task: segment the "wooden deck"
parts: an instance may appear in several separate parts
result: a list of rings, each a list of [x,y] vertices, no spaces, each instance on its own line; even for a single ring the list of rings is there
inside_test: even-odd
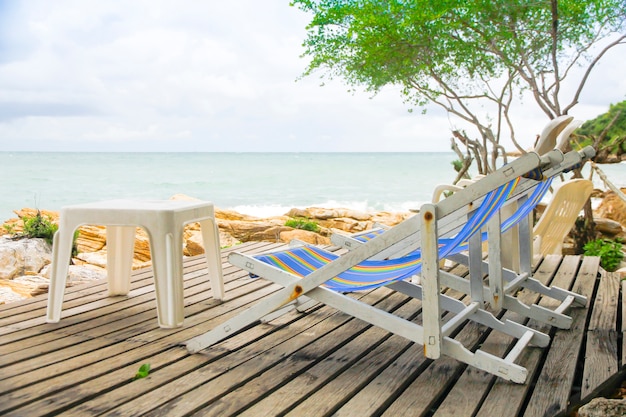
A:
[[[0,414],[22,416],[51,415],[196,415],[391,416],[550,416],[566,413],[574,405],[591,396],[621,370],[625,361],[621,319],[626,316],[620,296],[620,281],[613,275],[599,272],[598,257],[550,256],[542,261],[534,275],[542,280],[590,296],[590,306],[569,311],[575,320],[571,330],[557,330],[529,323],[553,335],[549,348],[528,348],[517,361],[530,369],[530,381],[523,386],[503,381],[446,357],[434,361],[423,358],[422,347],[324,306],[317,306],[302,314],[291,312],[267,324],[258,324],[199,354],[189,355],[179,343],[203,332],[278,288],[264,280],[248,278],[247,274],[224,261],[227,301],[221,304],[211,299],[204,258],[196,257],[185,261],[185,326],[168,331],[157,326],[151,269],[136,271],[129,297],[106,297],[106,282],[67,288],[61,323],[45,324],[46,295],[0,307]],[[420,315],[420,303],[383,288],[353,295],[409,318]],[[474,324],[466,324],[455,337],[471,345],[500,354],[511,347],[511,339]],[[256,242],[236,247],[241,252],[254,252],[277,248],[276,244]],[[145,362],[151,365],[150,377],[134,380],[137,370]],[[527,294],[521,295],[528,302],[548,303]],[[522,320],[508,312],[505,318]]]

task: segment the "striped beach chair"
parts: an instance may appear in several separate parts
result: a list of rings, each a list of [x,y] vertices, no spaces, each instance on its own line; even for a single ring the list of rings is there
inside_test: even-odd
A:
[[[423,207],[419,215],[408,219],[350,252],[336,256],[313,247],[291,249],[270,254],[251,256],[235,252],[230,254],[229,262],[255,275],[279,284],[282,288],[244,311],[220,324],[208,332],[184,342],[189,353],[198,352],[251,325],[296,299],[306,296],[424,346],[425,357],[436,359],[445,354],[477,368],[518,383],[523,383],[527,377],[527,370],[514,362],[526,345],[548,346],[549,336],[531,328],[509,321],[501,321],[485,309],[484,303],[471,299],[468,305],[441,292],[444,277],[438,266],[440,255],[446,256],[453,252],[456,246],[477,236],[484,225],[496,224],[500,229],[499,210],[523,184],[517,179],[538,168],[545,172],[559,165],[563,160],[563,154],[556,151],[551,155],[541,157],[534,153],[528,153],[443,201]],[[379,309],[345,293],[352,290],[382,286],[422,300],[422,323],[417,323]],[[450,336],[466,320],[471,320],[519,340],[511,353],[502,358],[480,350],[472,351]],[[399,249],[413,252],[419,248],[419,256],[374,260],[376,255],[389,251],[397,254]],[[441,317],[444,310],[452,314],[453,318],[442,324]],[[417,273],[421,275],[421,285],[417,284],[408,279]],[[453,238],[448,242],[440,246],[440,238]]]

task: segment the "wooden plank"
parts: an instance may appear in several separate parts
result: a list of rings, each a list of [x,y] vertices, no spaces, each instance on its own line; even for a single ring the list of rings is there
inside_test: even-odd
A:
[[[537,348],[526,349],[518,361],[536,373],[536,386],[511,384],[444,357],[434,362],[424,358],[421,347],[324,306],[314,307],[306,314],[291,312],[267,324],[256,325],[199,354],[189,355],[177,344],[209,329],[279,287],[262,280],[256,280],[226,262],[227,299],[223,304],[212,300],[202,257],[185,260],[185,327],[166,331],[157,326],[151,271],[142,271],[132,278],[133,292],[127,300],[110,300],[102,290],[102,282],[68,289],[68,317],[56,325],[43,324],[41,320],[46,303],[45,296],[30,300],[16,309],[0,309],[0,320],[7,319],[14,328],[0,327],[0,351],[8,355],[9,364],[0,353],[0,415],[39,415],[48,414],[87,415],[121,413],[169,415],[191,412],[207,415],[272,415],[291,411],[293,415],[318,415],[323,411],[336,415],[446,415],[455,409],[457,415],[514,415],[515,405],[528,400],[527,415],[541,415],[561,408],[540,407],[547,402],[541,395],[570,398],[574,389],[567,376],[576,364],[576,338],[583,336],[582,328],[556,332],[549,353]],[[496,331],[484,339],[485,327],[469,323],[454,337],[473,347],[482,342],[481,348],[492,352],[507,345]],[[404,303],[401,295],[390,296],[385,288],[362,295],[368,303],[380,303],[405,314],[419,313],[419,300]],[[593,289],[598,267],[593,258],[585,257],[576,276],[574,290],[585,295]],[[588,321],[597,329],[608,326],[613,319],[592,306],[597,315]],[[133,376],[142,363],[151,363],[152,371],[147,378],[134,381]],[[571,261],[567,259],[559,270],[554,282],[565,283]],[[547,257],[536,273],[552,274],[556,267]],[[231,250],[246,251],[265,250],[262,243],[256,246],[245,244]],[[561,366],[567,369],[559,380],[554,369],[560,354]],[[584,318],[587,310],[573,309],[572,313]],[[454,400],[469,406],[449,407]],[[548,370],[538,368],[544,357]],[[588,362],[590,372],[600,364]],[[613,316],[619,308],[625,309],[625,305],[614,305]],[[578,326],[582,319],[576,316],[574,323]],[[90,352],[80,352],[80,346],[88,348]],[[27,366],[21,372],[18,365],[22,363]],[[50,346],[37,347],[39,341]],[[19,344],[26,346],[20,354]],[[468,396],[466,402],[458,393]],[[550,384],[565,385],[554,388]]]
[[[127,345],[119,344],[120,339],[109,335],[109,338],[103,338],[100,343],[106,347],[94,350],[90,353],[84,353],[78,357],[52,364],[32,371],[31,385],[26,388],[32,393],[48,393],[68,384],[73,385],[82,379],[89,380],[93,379],[100,373],[105,373],[111,369],[110,364],[106,362],[107,358],[115,363],[121,357],[130,360],[137,360],[141,358],[141,349],[129,349]],[[188,320],[192,326],[190,329],[181,329],[163,330],[158,328],[155,320],[150,320],[150,326],[158,337],[154,338],[145,333],[139,338],[140,333],[130,336],[129,341],[135,339],[135,343],[139,345],[151,343],[147,349],[148,353],[158,351],[177,343],[184,337],[193,335],[197,331],[203,331],[203,326],[196,330],[193,326],[193,322],[205,324],[209,319],[198,316],[193,319]],[[203,305],[199,303],[193,306],[205,309],[214,308],[213,312],[223,312],[230,308],[237,308],[238,304],[220,304],[211,299],[209,303]],[[252,302],[264,294],[252,291],[248,297],[236,300],[244,305],[239,305],[240,309],[248,302]],[[268,285],[259,280],[248,280],[249,282],[262,287]],[[10,401],[3,401],[0,408],[12,406]],[[46,364],[45,357],[39,357],[40,364]],[[58,354],[61,356],[69,354],[65,351]],[[118,341],[111,345],[110,338]],[[58,378],[45,380],[50,376],[55,376]],[[210,295],[206,293],[201,297],[205,298]],[[23,395],[18,391],[16,395]],[[185,332],[192,334],[187,336]],[[153,341],[159,341],[156,345]]]
[[[286,361],[214,402],[200,411],[199,415],[219,416],[229,414],[240,415],[243,406],[258,401],[257,397],[268,398],[272,410],[263,414],[259,414],[259,408],[246,410],[242,415],[267,415],[288,411],[294,415],[319,415],[343,402],[357,391],[363,380],[378,372],[409,346],[410,342],[403,338],[391,335],[380,328],[368,326],[368,329],[340,347],[330,338],[314,347],[309,345],[296,355],[305,359],[295,364],[291,361]],[[403,317],[410,317],[420,310],[421,304],[416,299],[397,308],[393,314]],[[404,300],[402,296],[393,295],[397,300]],[[282,401],[275,401],[279,394]],[[294,373],[294,369],[300,369],[299,373]],[[297,401],[297,407],[291,409]]]
[[[102,306],[106,306],[110,312],[122,309],[130,302],[135,302],[134,297],[139,294],[148,294],[153,293],[154,289],[152,276],[144,273],[134,276],[131,282],[131,290],[128,297],[122,296],[108,297],[106,283],[100,280],[92,287],[88,284],[82,285],[80,290],[65,297],[62,320],[55,327],[48,325],[45,321],[47,298],[41,298],[38,309],[34,309],[27,314],[23,314],[19,322],[13,317],[9,317],[12,323],[4,323],[0,329],[0,334],[6,334],[18,331],[22,329],[28,329],[31,333],[41,331],[48,331],[67,326],[67,317],[91,311],[95,314],[101,314],[107,310],[98,310]],[[201,270],[205,267],[201,264],[197,263],[192,266],[193,270]],[[28,334],[28,333],[12,335],[14,339]],[[48,326],[46,327],[35,327],[35,325]],[[89,316],[82,316],[88,321]]]
[[[3,345],[0,350],[12,350],[11,354],[7,351],[2,357],[2,364],[20,361],[19,368],[23,371],[39,366],[42,360],[46,360],[46,363],[54,363],[54,352],[62,349],[67,346],[76,345],[76,340],[67,336],[78,335],[85,343],[92,339],[105,336],[109,339],[124,339],[123,327],[132,328],[136,331],[139,325],[154,327],[151,321],[156,320],[156,312],[154,306],[154,296],[153,292],[129,298],[119,303],[120,305],[114,309],[104,308],[97,310],[89,310],[86,316],[93,317],[88,323],[84,317],[77,323],[71,318],[66,319],[62,326],[55,324],[46,324],[39,327],[48,329],[46,333],[38,332],[32,335],[28,340],[30,347],[17,349],[20,345],[24,347],[24,340],[19,340],[13,343]],[[186,303],[192,303],[199,297],[204,300],[208,286],[196,285],[190,289],[190,284],[205,283],[207,278],[198,275],[199,271],[194,271],[193,278],[185,281],[186,289]],[[52,356],[39,357],[47,352]],[[83,344],[81,353],[87,352]],[[5,373],[10,375],[11,371],[5,368]],[[56,335],[58,338],[51,338],[50,335]],[[60,355],[67,355],[67,350]],[[62,330],[56,329],[60,326]]]
[[[169,330],[157,329],[156,321],[150,320],[154,333],[161,336],[157,338],[145,337],[142,341],[132,337],[125,341],[111,341],[103,338],[99,342],[101,347],[80,354],[81,346],[76,349],[58,351],[57,356],[62,357],[64,353],[68,355],[68,359],[38,368],[28,373],[9,378],[4,381],[15,387],[24,387],[7,395],[0,404],[0,412],[7,407],[14,407],[24,396],[56,393],[61,387],[70,387],[80,382],[93,381],[97,376],[106,374],[111,371],[111,364],[139,361],[170,348],[199,330],[202,332],[203,326]],[[218,315],[234,307],[241,309],[276,289],[266,285],[259,290],[237,299],[241,304],[216,304],[213,309]],[[213,325],[211,321],[205,319],[202,324]],[[94,386],[93,389],[99,390],[100,386]],[[93,344],[99,341],[95,339]]]
[[[603,383],[607,381],[619,371],[617,344],[617,320],[620,279],[618,274],[607,272],[601,268],[599,286],[597,294],[594,298],[593,310],[587,333],[587,339],[585,359],[585,365],[583,373],[583,381],[581,389],[581,396],[583,400],[597,393]]]
[[[311,329],[310,320],[315,320],[315,315],[303,315],[297,322],[292,323],[267,337],[261,339],[201,369],[184,375],[168,384],[164,385],[137,398],[131,403],[124,404],[108,411],[113,414],[178,415],[185,414],[206,406],[216,400],[221,396],[274,367],[307,345],[312,344],[335,348],[361,332],[367,327],[364,323],[344,314],[331,314],[327,320],[315,321],[315,327]],[[389,291],[383,288],[364,295],[364,297],[378,299]],[[397,307],[397,300],[386,298],[381,301]],[[253,327],[267,332],[269,325],[262,325]],[[298,330],[296,323],[303,327],[294,336],[294,330]],[[282,339],[279,343],[274,342],[277,335]],[[240,345],[240,341],[231,340],[235,346]],[[184,402],[180,399],[179,395],[184,395]],[[244,361],[238,356],[245,355]],[[302,355],[307,358],[316,356]]]
[[[210,363],[212,368],[226,372],[232,364],[221,364],[219,360],[225,358],[230,350],[222,347],[195,355],[189,355],[184,348],[177,346],[167,346],[165,350],[155,355],[151,355],[150,349],[154,344],[149,344],[142,350],[143,358],[115,372],[105,373],[91,380],[85,380],[80,384],[65,390],[52,397],[45,398],[20,411],[26,412],[48,406],[51,400],[57,408],[61,402],[65,409],[64,415],[93,415],[105,412],[109,409],[147,393],[164,384],[187,374]],[[134,375],[140,363],[148,362],[153,366],[150,376],[139,383],[134,383],[129,378],[129,369]],[[255,348],[251,347],[240,351],[234,361],[244,361],[259,354]],[[260,331],[248,331],[238,337],[240,343],[248,343],[261,335]],[[123,355],[118,359],[128,361],[127,355]],[[94,398],[86,402],[84,398]]]
[[[401,355],[390,363],[382,370],[358,392],[354,392],[349,401],[333,413],[338,416],[348,413],[348,415],[364,415],[371,414],[375,410],[384,408],[389,398],[396,395],[396,391],[403,389],[406,384],[406,380],[430,362],[423,354],[423,346],[416,344],[412,344]],[[241,413],[242,416],[273,415],[294,407],[295,399],[304,398],[330,376],[323,372],[312,374],[308,371],[306,373],[298,377]],[[458,266],[454,271],[461,275],[467,273],[467,268]],[[419,302],[417,299],[411,302]],[[461,296],[457,292],[456,296]]]
[[[431,412],[433,407],[444,399],[448,391],[463,373],[476,374],[483,372],[447,356],[443,356],[435,361],[427,361],[428,366],[414,378],[406,388],[402,391],[382,414],[384,416],[415,416]],[[461,341],[466,346],[475,349],[487,330],[486,328],[473,322],[468,322],[454,339]]]
[[[131,292],[128,297],[107,297],[105,291],[94,298],[87,297],[83,294],[82,307],[74,307],[73,312],[77,315],[81,313],[79,317],[73,317],[71,321],[66,318],[62,319],[59,323],[52,325],[44,323],[46,298],[43,299],[41,314],[37,314],[36,318],[32,320],[27,320],[12,326],[13,335],[11,339],[0,338],[0,346],[3,340],[10,340],[14,342],[38,333],[49,332],[56,334],[60,332],[65,333],[73,331],[85,331],[75,325],[79,322],[87,323],[88,328],[93,328],[93,324],[89,321],[96,317],[101,317],[105,314],[125,314],[121,309],[143,302],[143,300],[135,300],[139,294],[147,294],[153,298],[153,279],[151,275],[140,274],[131,284]],[[207,268],[203,257],[196,257],[186,264],[184,271],[186,275],[185,286],[185,296],[189,295],[190,288],[196,285],[210,284],[205,275],[200,273]],[[224,264],[225,283],[237,279],[248,274],[228,264]],[[274,248],[276,244],[266,244],[262,246],[252,244],[252,252],[269,247]],[[196,293],[200,291],[209,291],[211,286],[195,290]],[[188,278],[200,276],[203,278],[195,281]],[[146,307],[147,310],[153,310],[155,314],[154,305]],[[235,271],[239,272],[234,278],[232,272]],[[24,331],[17,333],[19,328],[23,327]],[[201,275],[195,275],[192,271],[197,271]],[[66,307],[64,316],[69,314]],[[94,304],[86,306],[87,301]],[[189,304],[187,297],[184,301]],[[0,330],[7,329],[1,326]]]
[[[569,313],[573,320],[572,328],[567,331],[556,331],[553,340],[542,367],[538,374],[538,378],[524,414],[525,417],[555,415],[568,409],[574,382],[574,378],[582,346],[586,318],[589,313],[589,308],[572,308]],[[553,285],[569,288],[563,284],[571,274],[576,274],[582,281],[573,285],[576,291],[591,299],[593,294],[593,286],[589,284],[594,280],[599,260],[593,257],[585,258],[578,271],[578,256],[566,256],[562,265],[554,279]]]
[[[47,304],[47,295],[42,295],[6,305],[4,309],[0,308],[0,332],[15,322],[23,322],[27,319],[35,319],[45,317],[45,311]],[[106,280],[100,280],[77,286],[66,287],[64,301],[64,309],[76,307],[87,302],[86,296],[93,295],[101,299],[107,299],[115,301],[116,297],[111,298],[106,296],[107,288]],[[280,247],[280,244],[265,242],[251,242],[246,244],[222,250],[222,260],[224,268],[231,266],[225,261],[229,253],[236,250],[244,250],[250,253],[255,253]],[[151,266],[133,272],[131,276],[131,294],[136,290],[153,284],[153,278]],[[184,273],[186,274],[190,268],[197,269],[206,268],[206,259],[203,254],[190,258],[186,258],[184,264]]]
[[[529,378],[527,383],[522,385],[512,383],[498,379],[495,379],[487,394],[476,415],[481,417],[500,416],[517,416],[522,411],[522,407],[528,396],[532,393],[531,386],[536,374],[539,370],[537,369],[546,349],[542,349],[530,347],[525,350],[517,361],[529,370]],[[534,275],[540,282],[547,284],[551,282],[563,258],[557,255],[549,255],[542,261]],[[522,291],[517,295],[525,301],[528,296],[528,291]],[[543,326],[540,330],[548,330],[550,326]]]
[[[486,400],[490,390],[497,378],[490,374],[484,372],[480,373],[464,373],[439,407],[434,416],[474,415],[478,410],[485,415],[491,416],[514,415],[520,410],[527,391],[527,385],[519,385],[508,383],[504,386],[518,387],[516,395],[507,395],[507,405],[506,410],[501,410],[501,414],[493,412],[493,404]],[[502,333],[492,331],[480,348],[502,358],[517,339]],[[553,256],[544,260],[544,265],[533,277],[544,284],[549,283],[553,277],[554,273],[561,262],[561,256]],[[518,293],[517,298],[528,305],[536,303],[539,299],[539,294],[526,290]],[[504,314],[503,320],[510,320],[524,324],[527,319],[511,312]]]

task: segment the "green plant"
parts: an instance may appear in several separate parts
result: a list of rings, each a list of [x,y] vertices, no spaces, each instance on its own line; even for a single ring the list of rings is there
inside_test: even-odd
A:
[[[15,233],[15,225],[13,224],[7,224],[9,223],[5,224],[4,223],[3,227],[8,234],[14,235]]]
[[[22,233],[15,233],[15,227],[9,227],[5,224],[5,229],[10,233],[14,239],[33,238],[44,238],[48,244],[53,245],[53,237],[58,229],[58,225],[54,224],[48,216],[44,217],[39,210],[36,215],[31,217],[26,216],[22,219],[24,227]],[[78,254],[77,241],[80,232],[76,230],[73,235],[72,254],[73,257]]]
[[[317,232],[321,231],[319,225],[315,222],[307,219],[301,218],[293,218],[295,219],[290,219],[286,221],[285,226],[291,227],[297,229],[308,230],[306,231]]]
[[[150,364],[148,363],[146,363],[141,365],[134,378],[135,379],[139,379],[144,378],[148,376],[150,371]]]
[[[460,172],[463,167],[463,161],[459,160],[454,160],[450,163],[453,165],[454,169],[456,172]]]
[[[610,240],[608,239],[597,239],[592,241],[591,241],[584,245],[584,254],[588,256],[599,256],[601,259],[600,265],[606,270],[610,272],[615,271],[624,257],[622,250],[622,243],[621,239]]]
[[[23,218],[24,228],[22,235],[26,238],[43,238],[50,244],[52,244],[54,234],[58,229],[58,225],[54,224],[48,216],[44,217],[39,210],[36,215],[32,217],[27,217]]]

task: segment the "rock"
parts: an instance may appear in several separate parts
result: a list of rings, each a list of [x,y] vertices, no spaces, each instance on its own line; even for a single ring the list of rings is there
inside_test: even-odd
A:
[[[201,230],[186,230],[185,233],[183,255],[188,256],[194,256],[202,254],[205,252]],[[234,246],[241,243],[241,242],[229,234],[220,230],[219,232],[220,246],[221,248]]]
[[[608,399],[600,397],[601,398],[596,398],[579,408],[578,413],[578,417],[622,417],[626,415],[626,399]]]
[[[613,192],[607,192],[604,198],[595,211],[598,217],[609,219],[619,222],[622,226],[626,227],[626,203]],[[626,192],[626,189],[622,189],[623,192]]]
[[[242,242],[253,240],[263,240],[262,237],[268,234],[268,230],[283,226],[285,222],[288,218],[272,218],[268,219],[251,221],[235,220],[226,220],[218,219],[219,229],[224,232],[230,235],[236,239]],[[276,237],[270,239],[270,240],[276,242]]]
[[[297,240],[305,242],[310,244],[321,245],[327,245],[331,243],[329,237],[322,236],[314,232],[298,229],[292,229],[290,230],[283,230],[280,234],[280,241],[283,242],[288,243],[293,240]]]
[[[250,235],[248,240],[259,241],[282,242],[281,237],[281,233],[296,230],[290,227],[280,225],[276,225],[271,227],[261,229]]]
[[[49,283],[49,279],[36,275],[38,276],[24,276],[18,277],[13,280],[13,283],[20,285],[28,291],[28,296],[31,297],[48,292]]]
[[[0,280],[0,305],[13,302],[19,301],[24,299],[29,298],[30,294],[28,295],[23,295],[14,291],[12,288],[7,285],[4,285],[3,280]]]
[[[260,218],[243,214],[230,210],[224,210],[215,208],[215,215],[216,219],[225,220],[231,220],[250,221],[261,220]]]
[[[106,229],[104,226],[90,225],[86,225],[79,228],[79,234],[76,242],[78,251],[81,252],[94,252],[103,249],[106,243]]]
[[[349,233],[354,233],[366,230],[370,228],[375,224],[371,221],[361,221],[351,218],[347,218],[334,218],[320,223],[323,227],[331,229],[340,230]]]
[[[7,238],[0,238],[0,279],[11,279],[21,275],[32,274],[36,274],[47,264],[51,263],[51,246],[43,239],[22,239],[14,240]]]
[[[287,243],[295,239],[313,244],[330,244],[330,235],[336,231],[351,233],[367,230],[377,223],[394,226],[415,213],[368,213],[341,208],[321,208],[291,209],[287,216],[279,216],[267,218],[259,218],[238,213],[234,211],[214,208],[220,236],[220,247],[227,247],[248,241],[266,241]],[[14,301],[47,292],[48,288],[49,268],[41,268],[52,260],[49,246],[42,255],[38,249],[34,254],[18,255],[12,247],[3,249],[0,244],[0,277],[20,278],[13,281],[0,280],[0,302]],[[79,235],[77,241],[78,253],[69,269],[68,286],[106,277],[106,227],[96,225],[86,225],[79,228]],[[203,254],[204,250],[199,223],[192,223],[185,226],[183,252],[185,256],[193,256]],[[137,228],[134,250],[133,269],[149,266],[151,257],[148,236],[143,229]],[[15,212],[19,218],[5,222],[6,228],[0,228],[6,234],[8,229],[15,233],[22,232],[22,217],[37,215],[37,209],[25,208]],[[285,226],[286,221],[293,217],[309,219],[320,226],[320,232],[317,233]],[[43,240],[37,239],[41,243],[34,244],[30,238],[16,244],[28,247],[47,245]],[[40,213],[50,218],[52,222],[58,223],[58,213],[44,210]],[[197,200],[191,197],[182,194],[171,197],[176,200]]]
[[[615,236],[624,232],[624,227],[618,222],[610,219],[600,218],[594,218],[594,222],[596,227],[596,230],[601,233],[610,236]]]
[[[75,258],[73,258],[73,262],[78,265],[90,265],[105,269],[106,269],[107,255],[106,247],[105,249],[95,252],[79,252]],[[139,269],[150,265],[150,260],[144,261],[136,257],[133,259],[132,268],[134,270]]]

